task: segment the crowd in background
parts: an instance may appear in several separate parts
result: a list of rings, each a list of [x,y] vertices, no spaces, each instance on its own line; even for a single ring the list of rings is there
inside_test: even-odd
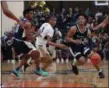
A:
[[[82,9],[76,8],[74,9],[70,8],[67,10],[66,11],[63,7],[62,10],[60,13],[56,13],[54,8],[51,12],[49,9],[42,11],[44,10],[34,10],[34,14],[32,22],[35,26],[36,27],[36,31],[38,30],[42,23],[47,22],[47,19],[51,14],[56,16],[57,18],[57,24],[55,28],[57,29],[61,36],[58,38],[57,39],[58,40],[60,38],[63,40],[64,40],[66,34],[70,27],[76,24],[76,17],[79,13],[83,12]],[[94,32],[91,28],[92,34],[92,39],[93,43],[92,48],[100,54],[102,58],[106,58],[104,59],[109,60],[109,40],[108,42],[109,37],[107,33],[109,30],[109,26],[108,24],[105,28],[101,28],[95,31]],[[15,33],[17,25],[16,23],[12,28],[13,29],[9,32],[5,32],[4,34],[5,35],[1,37],[2,44],[1,46],[2,52],[2,56],[3,60],[13,60],[11,59],[16,58],[18,57],[13,57],[13,52],[12,48],[13,49],[11,45],[11,41],[9,41],[11,37],[11,35]],[[102,12],[99,8],[98,11],[95,13],[91,12],[91,11],[88,7],[84,13],[88,16],[88,21],[87,26],[89,26],[89,27],[93,25],[96,25],[102,22],[103,20],[109,13],[106,11]],[[20,20],[22,18],[21,16]],[[55,38],[54,41],[56,38],[56,37],[53,38]]]

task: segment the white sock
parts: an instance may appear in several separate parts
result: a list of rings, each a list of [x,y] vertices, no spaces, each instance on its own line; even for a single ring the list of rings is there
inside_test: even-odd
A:
[[[31,57],[30,57],[27,62],[28,65],[32,65],[30,63],[32,59]]]
[[[102,72],[102,69],[101,69],[97,72]]]
[[[77,60],[75,58],[73,61],[73,65],[75,66],[77,62]]]
[[[66,63],[69,63],[69,61],[70,60],[66,59]]]
[[[42,68],[44,67],[44,64],[42,63],[40,63],[39,67]]]
[[[58,57],[56,60],[57,65],[58,64],[59,64],[60,61]]]

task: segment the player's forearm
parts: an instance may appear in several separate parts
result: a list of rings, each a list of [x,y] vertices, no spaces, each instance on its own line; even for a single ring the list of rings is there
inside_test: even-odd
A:
[[[50,41],[48,41],[48,44],[55,47],[58,47],[58,44],[54,43]]]
[[[16,21],[17,22],[19,22],[19,19],[9,10],[6,2],[4,1],[2,1],[1,4],[3,12],[6,16]]]
[[[4,12],[5,15],[10,18],[14,20],[18,23],[19,23],[19,19],[11,12],[9,11]]]
[[[75,43],[75,40],[69,37],[66,37],[67,42]]]
[[[105,23],[101,23],[95,27],[94,26],[94,30],[96,30],[100,28],[100,27],[104,27],[103,28],[107,25]]]
[[[104,27],[108,24],[108,18],[109,20],[108,16],[107,16],[104,21],[92,29],[96,30],[100,28],[101,27],[105,28]]]

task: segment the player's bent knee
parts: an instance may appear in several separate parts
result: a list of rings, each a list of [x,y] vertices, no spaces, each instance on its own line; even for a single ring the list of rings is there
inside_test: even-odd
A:
[[[40,61],[44,63],[52,63],[53,61],[51,57],[52,56],[46,55],[48,56],[43,57],[42,56]]]
[[[78,60],[79,64],[83,65],[84,63],[85,65],[86,59],[85,61],[85,57],[81,56]]]
[[[40,56],[40,52],[36,50],[33,50],[31,54],[31,55],[36,57],[39,58]]]

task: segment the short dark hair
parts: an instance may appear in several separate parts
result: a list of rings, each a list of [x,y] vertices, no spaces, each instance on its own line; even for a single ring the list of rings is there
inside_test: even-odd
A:
[[[26,8],[25,10],[24,8],[23,15],[25,18],[25,15],[31,11],[33,11],[33,9],[31,8]]]
[[[79,13],[76,18],[77,19],[80,17],[78,16],[83,16],[86,20],[87,22],[88,20],[88,16],[83,13]]]

